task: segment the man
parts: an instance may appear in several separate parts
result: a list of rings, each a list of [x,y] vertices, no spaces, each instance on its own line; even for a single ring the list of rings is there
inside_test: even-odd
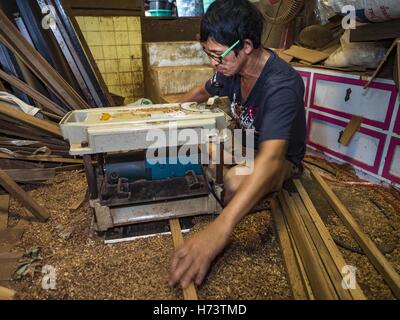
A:
[[[224,177],[224,186],[229,202],[218,217],[203,230],[190,237],[173,255],[168,285],[173,286],[178,283],[185,289],[193,279],[199,286],[205,277],[211,263],[226,245],[234,228],[247,213],[267,194],[280,189],[285,181],[301,169],[301,162],[305,153],[305,137],[306,129],[303,97],[304,93],[304,85],[302,79],[294,69],[271,51],[262,47],[261,42],[263,27],[263,17],[257,8],[247,0],[216,0],[209,8],[201,22],[201,42],[205,51],[217,73],[204,87],[195,88],[183,98],[183,102],[193,101],[203,102],[218,92],[220,96],[228,96],[236,107],[238,119],[242,128],[255,130],[256,156],[252,173],[248,175],[238,175],[236,166],[229,170]],[[215,86],[216,81],[220,86]]]

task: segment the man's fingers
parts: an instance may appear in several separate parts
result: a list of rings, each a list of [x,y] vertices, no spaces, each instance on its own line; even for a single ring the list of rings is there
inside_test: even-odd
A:
[[[184,245],[180,247],[174,252],[171,262],[171,269],[170,267],[171,272],[174,272],[175,268],[176,269],[180,259],[187,255],[188,250],[186,247],[186,245]]]
[[[174,286],[181,278],[184,273],[185,273],[192,263],[192,259],[191,257],[187,255],[182,258],[178,258],[178,263],[176,266],[176,268],[171,270],[170,278],[169,280],[169,284],[170,286]]]
[[[182,277],[180,283],[182,288],[185,289],[187,288],[191,281],[195,278],[199,268],[198,267],[195,263],[192,263],[192,265],[190,267]]]
[[[202,265],[198,273],[197,274],[195,281],[196,284],[199,285],[202,283],[206,275],[209,268],[209,263]]]

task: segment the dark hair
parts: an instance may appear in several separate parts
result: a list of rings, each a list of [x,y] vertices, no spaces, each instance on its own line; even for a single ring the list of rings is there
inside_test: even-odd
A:
[[[234,49],[236,54],[243,48],[245,39],[249,39],[252,41],[254,48],[260,47],[264,23],[263,15],[255,5],[247,0],[215,0],[209,7],[201,21],[200,41],[204,42],[211,38],[215,41],[226,46],[230,46],[238,40],[241,40],[240,44]]]

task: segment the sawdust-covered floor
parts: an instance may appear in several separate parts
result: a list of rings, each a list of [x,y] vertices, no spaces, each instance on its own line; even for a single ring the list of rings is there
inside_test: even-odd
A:
[[[170,256],[173,250],[171,235],[166,235],[105,246],[91,231],[91,211],[86,200],[78,210],[70,209],[86,192],[86,182],[83,172],[73,171],[58,174],[52,183],[32,188],[30,194],[52,214],[50,220],[44,224],[35,222],[21,205],[12,198],[11,202],[9,227],[26,228],[21,241],[13,250],[27,252],[33,247],[40,247],[40,259],[33,263],[30,269],[22,278],[14,280],[7,285],[17,291],[19,299],[182,299],[182,290],[169,288],[166,281],[168,272]],[[198,288],[199,299],[292,299],[271,214],[267,211],[247,216],[235,230],[231,243],[214,264],[204,284]],[[400,252],[399,237],[400,215],[393,207],[373,204],[369,199],[374,196],[372,189],[355,186],[332,185],[335,191],[352,212],[365,231],[378,243],[396,270],[400,272]],[[305,175],[303,182],[334,238],[348,249],[340,248],[346,261],[358,268],[357,280],[369,299],[393,299],[390,290],[363,254],[356,253],[359,249],[349,233],[321,195],[309,176]],[[42,265],[50,265],[56,268],[56,288],[52,290],[43,290],[42,285]],[[207,225],[211,217],[199,217],[194,219],[195,225],[188,236]]]

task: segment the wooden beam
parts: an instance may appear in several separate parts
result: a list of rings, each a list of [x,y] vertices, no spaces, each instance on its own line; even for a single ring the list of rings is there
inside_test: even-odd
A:
[[[170,226],[170,228],[173,240],[174,246],[176,248],[180,247],[184,242],[181,230],[179,219],[171,219],[169,220]],[[196,289],[193,280],[186,289],[183,289],[183,293],[185,301],[186,300],[196,300],[198,299]]]
[[[66,111],[51,100],[22,81],[16,77],[8,74],[0,69],[0,77],[6,81],[14,87],[20,90],[41,104],[45,109],[54,113],[57,115],[62,116],[66,115]]]
[[[313,204],[311,199],[302,184],[300,180],[295,179],[293,181],[298,192],[314,224],[320,235],[336,266],[339,273],[341,273],[343,267],[347,265],[342,255],[336,245],[334,241],[315,207]],[[353,299],[358,300],[366,300],[365,296],[358,284],[356,284],[356,289],[350,290],[349,291]]]
[[[289,228],[284,218],[281,207],[278,201],[274,200],[272,204],[272,210],[281,249],[285,264],[286,271],[288,279],[290,284],[293,297],[296,300],[306,300],[310,298],[308,295],[306,287],[304,281],[297,259],[296,254],[292,245],[291,240],[289,234]]]
[[[0,230],[3,229],[7,228],[8,224],[9,204],[10,200],[10,196],[7,194],[4,194],[0,195]]]
[[[7,174],[16,182],[25,182],[44,181],[52,179],[55,177],[55,169],[53,168],[45,168],[41,169],[14,169],[2,170]]]
[[[3,171],[5,170],[0,169],[0,183],[4,188],[33,214],[39,221],[44,222],[49,218],[49,215],[45,209],[37,204],[37,202],[35,201],[20,187]]]
[[[339,141],[342,144],[347,146],[350,142],[355,133],[360,129],[363,119],[361,116],[353,115],[350,120],[350,121],[347,125]]]
[[[400,276],[391,265],[372,240],[366,233],[364,233],[349,211],[339,199],[317,171],[311,170],[311,174],[321,188],[327,199],[338,215],[344,224],[349,230],[353,236],[365,253],[371,262],[383,277],[397,298],[400,299]]]
[[[15,291],[4,287],[0,286],[0,300],[13,300],[16,293]]]
[[[287,220],[297,246],[316,299],[321,300],[334,300],[339,299],[337,295],[319,257],[318,252],[313,243],[307,230],[300,217],[300,215],[292,199],[286,191],[283,189],[279,195],[279,200],[283,209],[283,212]]]
[[[83,164],[83,160],[81,159],[66,158],[54,156],[35,155],[27,156],[21,156],[23,155],[14,156],[1,152],[0,153],[0,159],[8,159],[23,160],[27,161],[44,162],[66,163],[75,164]]]
[[[384,22],[366,24],[361,26],[357,26],[357,28],[350,30],[350,42],[356,42],[373,41],[387,39],[391,39],[400,37],[400,19],[396,20],[392,20]]]
[[[58,137],[62,138],[61,130],[60,130],[59,126],[49,121],[40,119],[33,116],[27,114],[22,111],[19,111],[7,106],[0,102],[0,114],[2,114],[17,120],[34,127],[40,129],[40,130]]]

